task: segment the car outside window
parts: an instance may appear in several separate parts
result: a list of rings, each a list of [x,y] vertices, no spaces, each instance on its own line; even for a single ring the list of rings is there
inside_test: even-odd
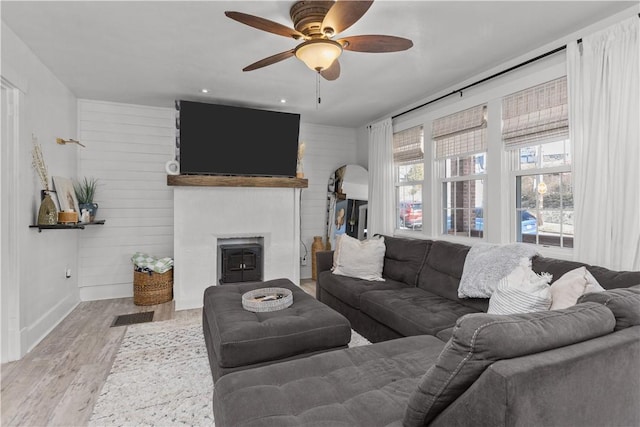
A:
[[[502,137],[506,149],[511,152],[511,160],[515,185],[515,202],[512,212],[515,226],[513,230],[514,241],[550,246],[573,248],[573,217],[574,211],[572,187],[571,154],[569,135],[567,87],[566,76],[515,93],[504,97],[502,103]]]
[[[521,242],[569,248],[573,248],[573,217],[574,209],[572,189],[572,175],[570,167],[570,152],[568,139],[526,148],[538,154],[529,161],[524,162],[521,155],[520,166],[516,173],[516,195],[515,214],[521,216],[521,229],[516,231],[516,241]],[[525,229],[525,223],[530,225],[535,218],[535,227],[531,226]]]
[[[424,178],[424,135],[422,126],[416,126],[394,134],[394,147],[393,151],[394,157],[394,166],[396,193],[396,214],[397,222],[396,227],[401,230],[418,231],[422,230],[422,193]]]

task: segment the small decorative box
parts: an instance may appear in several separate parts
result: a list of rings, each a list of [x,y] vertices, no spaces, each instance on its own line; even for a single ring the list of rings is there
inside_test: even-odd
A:
[[[78,222],[78,216],[77,212],[58,212],[58,223],[69,224],[74,224]]]

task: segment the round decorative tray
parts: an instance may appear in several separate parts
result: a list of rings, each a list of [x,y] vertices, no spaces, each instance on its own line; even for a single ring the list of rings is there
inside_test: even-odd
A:
[[[293,302],[293,296],[291,290],[284,288],[263,288],[250,291],[242,295],[242,304],[244,309],[254,312],[270,312],[280,310],[291,306]]]

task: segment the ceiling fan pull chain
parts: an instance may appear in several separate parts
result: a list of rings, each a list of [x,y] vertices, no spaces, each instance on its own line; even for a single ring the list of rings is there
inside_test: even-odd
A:
[[[316,109],[318,109],[321,102],[320,89],[320,73],[319,70],[316,74],[316,99],[317,97]]]

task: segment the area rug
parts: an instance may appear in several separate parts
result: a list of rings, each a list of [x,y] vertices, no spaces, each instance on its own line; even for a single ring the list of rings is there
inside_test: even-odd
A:
[[[189,318],[129,325],[115,358],[112,368],[95,405],[88,425],[95,426],[213,426],[212,402],[213,384],[203,337],[201,319],[198,315]],[[353,331],[349,347],[370,344],[365,338]]]

